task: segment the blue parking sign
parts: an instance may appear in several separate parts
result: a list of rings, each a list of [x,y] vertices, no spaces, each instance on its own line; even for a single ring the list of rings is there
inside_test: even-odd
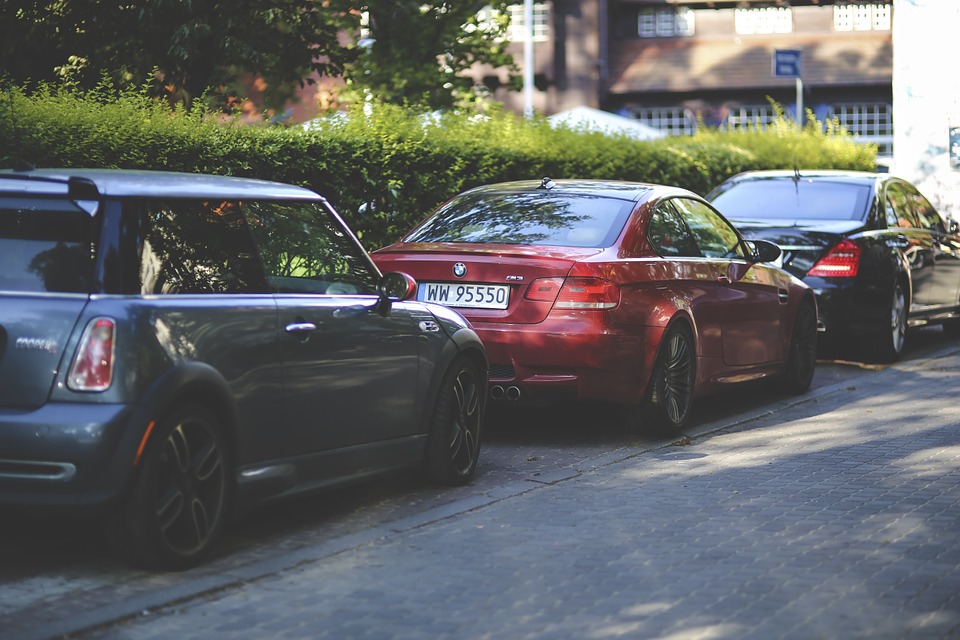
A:
[[[778,49],[774,51],[773,66],[773,76],[787,78],[799,78],[801,74],[801,55],[802,51],[797,49]]]

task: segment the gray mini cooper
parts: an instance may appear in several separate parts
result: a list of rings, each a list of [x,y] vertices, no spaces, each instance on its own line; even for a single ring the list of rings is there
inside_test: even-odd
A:
[[[417,283],[403,273],[382,274],[324,197],[303,188],[258,180],[163,172],[63,169],[0,172],[0,506],[103,513],[108,536],[122,555],[144,567],[179,570],[201,562],[232,513],[269,500],[336,485],[402,466],[421,466],[431,479],[448,485],[469,481],[477,465],[487,382],[485,349],[468,323],[453,310],[413,300]]]

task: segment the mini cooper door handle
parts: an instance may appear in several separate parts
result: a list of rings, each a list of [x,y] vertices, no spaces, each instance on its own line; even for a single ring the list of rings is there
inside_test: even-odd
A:
[[[310,322],[301,321],[288,324],[285,328],[285,332],[293,334],[299,334],[308,333],[316,330],[317,328],[315,324]]]

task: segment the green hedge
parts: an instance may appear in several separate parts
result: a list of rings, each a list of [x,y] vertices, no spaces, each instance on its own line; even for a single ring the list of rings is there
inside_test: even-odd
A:
[[[370,112],[324,122],[313,129],[252,126],[199,109],[175,111],[144,96],[102,89],[84,94],[65,88],[46,88],[30,94],[16,88],[6,88],[0,96],[0,167],[9,168],[17,158],[39,167],[111,167],[170,170],[256,177],[304,185],[328,197],[371,250],[391,242],[443,201],[465,189],[485,183],[544,177],[620,179],[678,185],[703,194],[727,177],[743,170],[778,168],[812,168],[873,169],[876,149],[854,144],[844,133],[824,129],[816,122],[801,131],[792,122],[781,120],[765,132],[723,132],[708,130],[698,134],[645,142],[571,129],[554,130],[542,119],[525,121],[505,112],[482,117],[455,114],[436,118],[413,116],[393,107],[377,107]]]

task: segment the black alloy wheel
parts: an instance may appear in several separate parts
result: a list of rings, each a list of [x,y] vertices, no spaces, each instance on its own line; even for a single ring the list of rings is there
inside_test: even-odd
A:
[[[440,484],[459,485],[468,482],[473,475],[478,461],[481,443],[481,431],[485,402],[485,385],[478,367],[468,358],[461,356],[455,360],[446,373],[439,392],[427,441],[424,463],[425,471],[431,480]]]
[[[803,302],[798,310],[794,323],[787,363],[784,373],[780,380],[780,385],[783,391],[793,394],[802,394],[808,390],[813,378],[816,364],[817,352],[817,321],[815,309],[811,304]]]
[[[224,525],[230,496],[231,469],[230,458],[219,422],[210,411],[200,405],[190,405],[174,412],[159,422],[141,461],[138,475],[121,513],[113,524],[112,537],[120,553],[136,564],[150,569],[179,570],[198,565],[209,551]]]
[[[672,435],[682,431],[688,420],[693,402],[695,374],[695,349],[692,335],[686,325],[678,324],[669,330],[661,345],[652,374],[646,399],[643,408],[645,429],[651,432],[667,435]]]

